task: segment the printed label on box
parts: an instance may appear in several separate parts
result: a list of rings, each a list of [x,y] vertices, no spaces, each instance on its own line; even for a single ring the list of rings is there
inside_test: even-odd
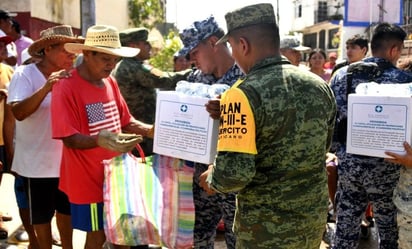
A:
[[[352,101],[349,102],[348,121],[347,152],[349,153],[381,157],[387,157],[384,151],[392,151],[398,153],[404,153],[403,142],[410,140],[410,106],[411,98],[369,97],[363,99],[358,97],[354,101],[352,96]]]

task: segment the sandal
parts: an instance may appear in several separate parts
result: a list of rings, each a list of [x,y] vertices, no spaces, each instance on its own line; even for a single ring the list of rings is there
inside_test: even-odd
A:
[[[27,232],[24,230],[19,231],[18,233],[16,233],[15,237],[17,241],[22,242],[28,242],[29,240],[29,236]]]
[[[8,214],[5,214],[0,212],[0,220],[4,221],[2,222],[7,222],[12,220],[12,216]]]
[[[52,241],[53,245],[59,246],[63,246],[62,245],[59,233],[57,232],[52,232]]]
[[[8,231],[6,227],[4,226],[3,222],[0,222],[0,240],[4,240],[8,238]]]

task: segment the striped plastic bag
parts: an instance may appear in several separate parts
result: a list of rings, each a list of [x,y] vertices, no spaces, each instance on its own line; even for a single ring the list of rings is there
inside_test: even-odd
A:
[[[155,154],[153,157],[153,168],[161,180],[163,192],[163,202],[164,206],[162,214],[161,237],[162,243],[165,247],[170,248],[188,249],[193,247],[193,236],[194,220],[195,216],[192,189],[192,185],[194,169],[184,164],[184,160],[179,159],[162,155]]]
[[[103,162],[105,170],[104,193],[104,227],[107,240],[112,243],[120,245],[143,245],[150,244],[161,245],[171,249],[176,248],[182,249],[191,248],[193,243],[194,209],[192,194],[192,184],[193,168],[185,166],[182,160],[159,155],[155,155],[145,158],[140,147],[139,150],[141,157],[137,158],[130,153],[126,153],[112,159]]]

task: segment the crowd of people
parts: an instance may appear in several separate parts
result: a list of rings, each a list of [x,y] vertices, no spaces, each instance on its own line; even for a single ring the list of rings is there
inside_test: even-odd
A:
[[[106,241],[103,222],[103,169],[101,162],[134,149],[137,143],[142,144],[145,155],[152,155],[155,117],[156,90],[173,89],[180,80],[208,84],[225,83],[231,87],[217,99],[210,100],[205,107],[211,118],[220,119],[220,131],[228,130],[233,124],[225,121],[230,114],[242,128],[242,134],[219,134],[215,162],[210,165],[193,162],[185,162],[194,168],[192,193],[194,205],[193,249],[213,249],[218,227],[222,225],[226,244],[228,249],[259,248],[304,248],[319,249],[327,220],[336,222],[336,235],[331,242],[334,249],[357,248],[363,225],[362,216],[369,217],[367,226],[377,225],[380,248],[412,248],[412,204],[411,172],[412,162],[412,148],[405,142],[405,154],[387,153],[388,159],[346,153],[346,123],[348,94],[352,93],[359,83],[373,81],[383,83],[412,83],[412,73],[397,67],[407,33],[398,26],[382,22],[375,27],[370,41],[371,57],[367,57],[369,40],[357,34],[346,41],[347,61],[337,63],[337,54],[302,46],[295,37],[280,37],[273,6],[267,3],[250,5],[225,14],[227,33],[220,27],[213,16],[194,22],[179,33],[184,47],[174,55],[175,69],[169,73],[150,66],[151,46],[148,28],[142,27],[121,30],[109,25],[96,25],[89,27],[84,38],[75,36],[69,25],[54,26],[42,31],[39,39],[33,41],[21,34],[19,24],[12,19],[13,14],[0,9],[0,127],[3,131],[0,135],[0,181],[3,172],[12,172],[15,177],[15,193],[21,219],[28,236],[30,249],[52,248],[53,241],[52,220],[55,216],[63,249],[73,248],[73,228],[87,232],[84,248],[102,248]],[[12,218],[0,212],[0,240],[9,237],[4,223]],[[115,248],[148,248],[150,245],[111,245]],[[308,68],[301,66],[302,51],[308,53]],[[381,73],[374,75],[369,70],[372,64]]]

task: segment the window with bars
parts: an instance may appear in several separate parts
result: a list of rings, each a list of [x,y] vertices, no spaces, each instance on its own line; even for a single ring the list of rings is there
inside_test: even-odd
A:
[[[302,17],[302,4],[298,4],[296,10],[296,17],[298,18]]]
[[[317,18],[317,22],[320,22],[328,20],[327,1],[319,1],[318,4]]]

